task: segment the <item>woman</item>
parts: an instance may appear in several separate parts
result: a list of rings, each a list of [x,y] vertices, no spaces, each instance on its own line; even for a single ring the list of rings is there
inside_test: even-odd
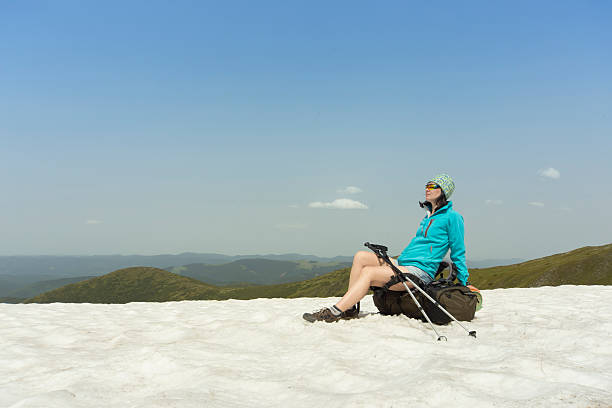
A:
[[[465,260],[464,227],[463,217],[452,209],[452,202],[448,201],[455,188],[453,180],[446,173],[435,177],[426,184],[426,200],[419,205],[427,210],[427,215],[421,222],[416,235],[394,263],[404,273],[409,273],[419,278],[426,284],[432,282],[441,261],[450,248],[451,258],[458,268],[458,279],[463,285],[467,285],[468,273]],[[383,287],[394,275],[393,270],[372,252],[360,251],[355,254],[351,270],[348,289],[345,295],[334,305],[313,313],[304,313],[303,318],[311,322],[320,321],[333,322],[357,317],[359,313],[359,302],[367,293],[370,286]],[[395,291],[406,291],[403,283],[397,283],[389,288]],[[413,286],[408,282],[408,288]]]

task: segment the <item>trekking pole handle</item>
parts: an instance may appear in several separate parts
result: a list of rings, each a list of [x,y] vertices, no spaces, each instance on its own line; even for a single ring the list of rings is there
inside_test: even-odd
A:
[[[372,244],[368,242],[365,242],[364,245],[365,246],[376,252],[376,250],[379,250],[383,252],[387,252],[388,251],[388,247],[382,245],[376,244]]]
[[[377,244],[372,244],[368,242],[365,242],[364,245],[365,246],[372,250],[378,258],[382,259],[389,262],[391,264],[387,254],[388,248],[385,246]]]
[[[394,273],[396,275],[400,282],[405,282],[406,279],[399,269],[395,266],[387,254],[388,248],[385,246],[377,244],[372,244],[368,242],[365,242],[364,245],[373,251],[377,256],[377,257],[382,259],[390,266]]]

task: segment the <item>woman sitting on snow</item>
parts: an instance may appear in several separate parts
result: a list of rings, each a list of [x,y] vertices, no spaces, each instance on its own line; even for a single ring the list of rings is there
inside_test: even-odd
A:
[[[450,248],[451,258],[458,268],[458,279],[463,285],[467,285],[468,273],[465,260],[464,227],[463,217],[452,209],[452,202],[448,201],[455,188],[453,180],[446,173],[435,177],[426,184],[426,201],[419,204],[427,210],[427,215],[421,222],[416,235],[394,263],[404,273],[416,276],[425,284],[432,282],[440,263]],[[355,254],[350,274],[348,290],[344,296],[334,305],[313,313],[304,313],[303,318],[309,322],[321,321],[330,322],[358,317],[359,311],[359,302],[367,293],[370,286],[383,287],[394,275],[394,271],[372,252],[360,251]],[[389,288],[395,291],[406,291],[402,283],[397,283]]]

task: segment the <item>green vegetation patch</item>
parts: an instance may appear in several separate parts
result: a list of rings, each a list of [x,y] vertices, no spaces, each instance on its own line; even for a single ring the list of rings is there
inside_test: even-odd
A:
[[[27,300],[26,303],[46,303],[59,302],[82,303],[112,303],[145,302],[150,301],[155,302],[192,299],[208,292],[214,299],[217,295],[217,289],[212,286],[190,278],[180,276],[160,269],[149,267],[132,267],[123,269],[82,282],[68,285],[40,295]]]
[[[601,246],[593,246],[580,248],[569,252],[550,256],[512,265],[478,269],[470,269],[470,282],[481,289],[521,287],[557,286],[562,285],[612,285],[612,244]]]

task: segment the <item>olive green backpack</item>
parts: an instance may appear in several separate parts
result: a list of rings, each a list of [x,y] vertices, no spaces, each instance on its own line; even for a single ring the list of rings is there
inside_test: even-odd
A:
[[[440,275],[440,279],[434,281],[429,284],[425,284],[418,278],[410,274],[410,279],[421,287],[431,297],[459,321],[471,321],[474,317],[481,296],[477,289],[473,290],[466,286],[453,282],[456,276],[456,266],[453,265],[452,271],[448,278],[444,279],[442,272],[449,265],[443,261],[435,276]],[[403,314],[409,317],[426,321],[423,315],[416,305],[409,293],[405,291],[392,291],[387,288],[392,285],[387,284],[383,287],[372,287],[374,303],[382,315],[394,315]],[[452,319],[414,287],[412,293],[432,322],[436,324],[448,324]]]

